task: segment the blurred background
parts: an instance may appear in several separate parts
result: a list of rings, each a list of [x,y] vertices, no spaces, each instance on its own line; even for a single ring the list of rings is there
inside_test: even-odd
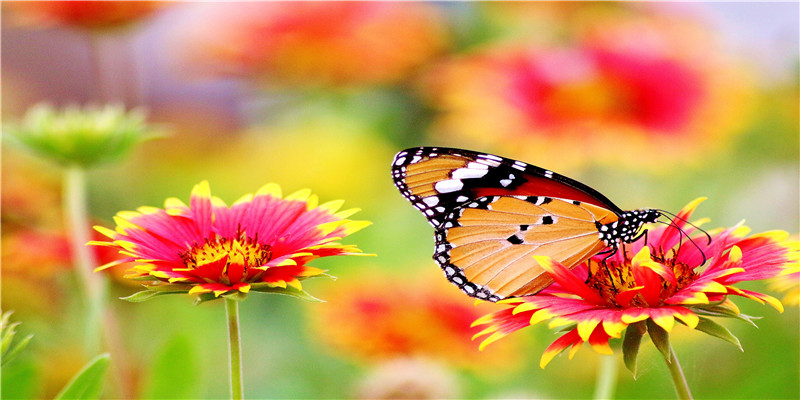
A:
[[[143,144],[126,160],[89,171],[89,201],[92,220],[109,227],[114,213],[145,205],[161,207],[170,195],[187,201],[193,184],[209,179],[213,193],[230,202],[270,181],[280,184],[286,193],[308,187],[324,201],[343,199],[374,225],[344,240],[378,257],[318,260],[338,280],[314,279],[303,287],[327,303],[309,304],[284,296],[251,295],[241,306],[246,398],[583,398],[591,396],[599,357],[587,347],[572,360],[559,356],[543,371],[537,366],[541,354],[555,337],[544,325],[525,329],[479,352],[469,322],[498,308],[490,303],[478,305],[447,283],[432,259],[432,228],[395,190],[389,174],[390,159],[400,149],[422,145],[461,147],[515,158],[569,175],[601,191],[624,209],[653,207],[676,211],[696,197],[707,196],[695,216],[712,218],[708,228],[731,226],[743,219],[756,232],[779,228],[798,234],[798,28],[798,3],[503,3],[338,3],[4,2],[2,12],[2,120],[18,121],[33,104],[115,104],[144,108],[168,136]],[[3,398],[52,397],[91,356],[82,349],[83,308],[72,269],[61,212],[61,168],[5,142],[2,149],[2,309],[14,310],[21,334],[36,334],[28,349],[2,369]],[[104,397],[165,398],[227,397],[227,341],[223,306],[219,301],[193,306],[190,296],[170,296],[135,305],[116,299],[138,290],[113,273],[109,307],[118,327],[117,344],[127,350],[113,359]],[[741,340],[744,351],[700,333],[677,328],[672,340],[696,398],[796,398],[800,392],[798,307],[783,312],[736,298],[744,314],[763,316],[757,329],[739,321],[721,321]],[[621,367],[617,392],[618,398],[675,398],[664,364],[648,342],[642,350],[638,380]],[[760,283],[747,288],[781,296]]]

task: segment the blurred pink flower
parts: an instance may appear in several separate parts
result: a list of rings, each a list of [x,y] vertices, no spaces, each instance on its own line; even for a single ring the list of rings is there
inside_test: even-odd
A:
[[[423,3],[367,2],[253,2],[233,5],[229,3],[205,4],[181,26],[175,47],[191,65],[190,69],[197,69],[216,75],[265,79],[269,81],[312,86],[317,85],[389,84],[397,82],[445,48],[446,36],[442,21],[434,6]]]
[[[685,162],[697,157],[701,152],[718,148],[740,129],[746,119],[744,94],[749,86],[738,68],[712,52],[704,59],[690,46],[684,51],[673,42],[682,43],[692,38],[670,38],[671,30],[649,25],[645,19],[635,20],[647,28],[637,35],[634,28],[610,27],[613,33],[595,34],[595,27],[585,27],[574,43],[548,45],[494,44],[442,63],[422,80],[421,89],[440,114],[434,126],[434,135],[446,142],[511,154],[517,158],[536,159],[542,164],[563,168],[586,159],[635,165],[656,165],[663,169],[664,161]],[[660,157],[644,158],[639,156],[657,150]],[[704,38],[697,38],[699,42],[710,43]]]

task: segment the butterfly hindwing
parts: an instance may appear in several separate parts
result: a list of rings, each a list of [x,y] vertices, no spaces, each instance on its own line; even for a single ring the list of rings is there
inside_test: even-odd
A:
[[[533,255],[548,256],[564,265],[573,265],[584,261],[605,247],[598,235],[596,225],[598,221],[605,223],[616,220],[616,215],[611,211],[589,204],[569,200],[539,196],[489,196],[478,198],[463,205],[444,215],[443,222],[436,232],[436,245],[434,258],[441,266],[449,280],[471,296],[494,301],[507,297],[523,296],[535,293],[552,283],[552,279],[533,259]]]

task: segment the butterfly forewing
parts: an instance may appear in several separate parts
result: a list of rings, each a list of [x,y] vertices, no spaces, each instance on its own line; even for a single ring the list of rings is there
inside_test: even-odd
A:
[[[403,195],[425,215],[431,225],[438,227],[442,221],[442,215],[461,204],[479,197],[498,195],[546,196],[569,199],[592,204],[620,213],[620,209],[601,194],[586,185],[548,170],[511,159],[459,149],[427,147],[421,147],[404,150],[397,154],[392,165],[392,175],[395,184]]]

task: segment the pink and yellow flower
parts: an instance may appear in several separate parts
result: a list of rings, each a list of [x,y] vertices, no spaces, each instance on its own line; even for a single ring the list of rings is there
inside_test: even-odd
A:
[[[193,66],[216,75],[255,78],[273,83],[307,86],[330,86],[396,83],[443,50],[447,41],[442,18],[434,6],[422,3],[366,2],[316,2],[298,3],[276,2],[252,2],[231,7],[227,4],[206,4],[180,28],[175,47]]]
[[[785,304],[792,306],[800,306],[800,265],[797,264],[784,270],[780,275],[770,282],[770,288],[785,294],[781,301]]]
[[[519,329],[549,320],[549,326],[565,328],[566,332],[546,349],[539,364],[543,367],[558,353],[571,347],[570,359],[584,342],[588,342],[595,351],[604,354],[612,354],[609,339],[620,338],[628,326],[649,320],[668,333],[672,330],[676,321],[691,328],[707,332],[718,326],[708,317],[723,316],[745,318],[728,296],[736,295],[770,305],[782,312],[784,307],[772,296],[736,287],[741,282],[768,279],[796,266],[800,260],[800,243],[789,239],[786,232],[773,231],[748,236],[748,227],[738,226],[713,232],[709,244],[704,236],[695,236],[689,241],[681,231],[693,232],[685,223],[702,199],[698,199],[686,206],[669,225],[649,230],[646,238],[627,246],[603,262],[605,256],[597,256],[571,270],[548,258],[536,257],[538,261],[557,282],[535,296],[502,300],[509,307],[476,320],[474,325],[490,325],[473,338],[489,335],[481,344],[481,348]]]
[[[124,211],[115,216],[116,231],[99,226],[95,229],[112,240],[89,242],[94,245],[113,247],[127,257],[99,267],[103,269],[124,262],[136,262],[127,277],[149,282],[144,297],[175,292],[199,295],[198,300],[209,300],[223,296],[244,296],[250,291],[302,294],[301,280],[323,274],[323,270],[307,265],[312,260],[325,256],[361,254],[356,245],[343,245],[336,241],[367,226],[370,222],[345,219],[359,210],[351,209],[337,212],[344,201],[334,201],[319,205],[317,198],[305,189],[283,198],[278,184],[267,184],[254,194],[246,195],[229,207],[221,199],[211,196],[209,184],[204,181],[194,187],[189,206],[175,198],[166,199],[165,208],[141,207],[136,212]]]

